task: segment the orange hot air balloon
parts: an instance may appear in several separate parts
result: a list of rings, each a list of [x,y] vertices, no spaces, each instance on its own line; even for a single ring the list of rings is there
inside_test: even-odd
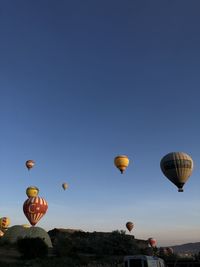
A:
[[[132,229],[133,229],[134,225],[132,222],[127,222],[126,224],[126,228],[127,228],[130,233]]]
[[[122,173],[125,171],[129,164],[129,160],[127,156],[125,155],[120,155],[116,157],[115,156],[114,163],[115,165],[120,171]]]
[[[33,169],[33,167],[35,164],[36,163],[32,160],[27,160],[25,164],[29,171],[32,167]]]
[[[157,241],[156,243],[156,239],[153,238],[149,238],[148,241],[151,247],[156,247]]]
[[[43,198],[36,196],[38,197],[31,197],[26,200],[23,205],[23,210],[25,215],[29,221],[32,226],[36,225],[39,220],[43,217],[46,212],[48,208],[48,204],[46,200]]]

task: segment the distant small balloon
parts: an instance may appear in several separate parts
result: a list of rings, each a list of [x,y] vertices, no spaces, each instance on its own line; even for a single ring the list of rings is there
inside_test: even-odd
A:
[[[29,170],[34,167],[35,163],[33,160],[27,160],[25,164],[28,169]]]
[[[157,242],[156,239],[152,238],[149,238],[148,241],[151,247],[156,247]]]
[[[65,191],[68,187],[68,184],[67,183],[63,183],[62,186]]]
[[[127,228],[129,232],[131,232],[134,226],[134,224],[133,223],[129,221],[129,222],[126,223],[126,228]]]
[[[38,195],[39,191],[39,189],[38,188],[34,186],[31,186],[26,189],[26,193],[28,197],[36,197]]]
[[[115,156],[114,163],[115,165],[120,171],[122,173],[125,171],[129,164],[129,160],[127,156],[125,155],[120,155],[116,157]]]

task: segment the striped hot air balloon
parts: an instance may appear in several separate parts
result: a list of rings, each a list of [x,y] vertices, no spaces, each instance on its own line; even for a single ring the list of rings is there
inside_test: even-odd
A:
[[[127,156],[125,155],[118,155],[120,156],[116,156],[114,160],[114,163],[115,165],[120,171],[122,173],[125,171],[129,164],[129,160]]]
[[[25,215],[29,221],[32,226],[36,225],[41,218],[43,217],[46,212],[48,208],[48,204],[46,200],[43,198],[36,196],[38,197],[31,197],[26,200],[23,205],[23,210]]]
[[[163,173],[171,182],[177,186],[179,192],[183,192],[183,187],[186,182],[191,175],[193,170],[193,161],[191,157],[187,154],[182,152],[173,152],[168,154],[163,157],[160,163],[160,166]]]

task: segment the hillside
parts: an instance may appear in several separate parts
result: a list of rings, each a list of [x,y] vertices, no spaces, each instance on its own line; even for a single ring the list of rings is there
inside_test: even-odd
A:
[[[183,254],[196,254],[200,252],[200,242],[196,242],[194,243],[188,243],[180,245],[172,246],[171,246],[173,249],[175,253],[181,254],[185,253]]]

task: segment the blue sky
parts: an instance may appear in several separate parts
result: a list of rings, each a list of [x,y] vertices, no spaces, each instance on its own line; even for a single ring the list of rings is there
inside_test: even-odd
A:
[[[125,230],[126,221],[134,221],[135,227],[132,233],[137,238],[146,239],[150,237],[156,238],[159,246],[199,241],[200,203],[199,190],[200,186],[199,173],[200,159],[199,140],[200,132],[199,119],[200,107],[199,103],[200,67],[200,32],[199,1],[145,1],[141,0],[129,1],[108,0],[94,1],[46,1],[11,1],[0,1],[0,120],[1,124],[0,139],[0,175],[1,179],[0,216],[10,216],[11,225],[28,223],[21,207],[26,198],[25,189],[32,184],[40,188],[40,195],[49,202],[49,210],[37,225],[48,230],[56,227],[77,228],[87,231],[100,231]],[[176,187],[165,178],[160,169],[160,161],[163,156],[172,151],[183,151],[191,155],[194,161],[194,172],[185,187],[184,193],[178,193]],[[114,167],[113,160],[117,154],[127,154],[130,159],[130,165],[123,175]],[[27,159],[35,159],[36,165],[29,173],[24,166]],[[69,183],[69,189],[64,191],[61,186],[63,182]]]

